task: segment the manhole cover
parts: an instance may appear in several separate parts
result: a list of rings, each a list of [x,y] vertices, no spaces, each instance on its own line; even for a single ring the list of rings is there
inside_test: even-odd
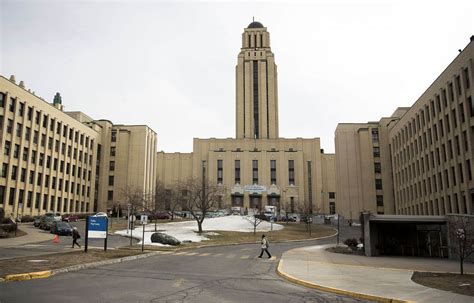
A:
[[[37,259],[39,260],[28,260],[27,262],[35,263],[48,262],[50,261],[48,260],[41,260]]]

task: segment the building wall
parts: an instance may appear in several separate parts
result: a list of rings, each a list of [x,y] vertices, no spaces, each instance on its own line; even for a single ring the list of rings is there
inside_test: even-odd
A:
[[[156,133],[148,127],[143,125],[115,125],[107,120],[99,120],[94,122],[101,126],[101,160],[99,189],[98,193],[99,199],[99,210],[104,211],[116,205],[121,204],[123,205],[127,203],[127,195],[133,192],[139,192],[152,204],[154,200],[154,194],[156,182]]]
[[[20,215],[37,215],[48,211],[71,212],[85,212],[94,210],[95,175],[97,148],[100,137],[99,133],[54,107],[50,104],[21,87],[3,77],[0,77],[0,142],[2,171],[0,179],[0,208],[4,208],[6,214],[16,217]],[[15,105],[10,109],[11,101]]]
[[[470,214],[474,212],[473,202],[474,183],[472,179],[473,161],[474,122],[473,87],[472,80],[474,76],[473,71],[474,45],[472,37],[471,42],[455,59],[413,105],[394,127],[390,131],[390,136],[394,181],[395,209],[397,214],[420,215],[442,215],[448,213]]]
[[[321,202],[322,200],[321,208],[316,211],[319,213],[324,213],[326,214],[335,213],[336,209],[336,154],[321,154],[322,172],[322,183]]]
[[[165,153],[161,151],[157,153],[156,162],[156,171],[157,181],[168,187],[179,182],[184,182],[192,178],[193,164],[193,158],[192,153]]]

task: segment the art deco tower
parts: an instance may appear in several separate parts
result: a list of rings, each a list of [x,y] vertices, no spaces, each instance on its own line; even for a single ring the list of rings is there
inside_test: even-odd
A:
[[[278,105],[277,82],[277,67],[274,60],[274,56],[270,47],[270,38],[266,28],[259,22],[254,21],[245,28],[242,37],[242,47],[238,57],[238,63],[236,67],[236,137],[239,138],[271,139],[278,138],[279,134],[278,129]]]

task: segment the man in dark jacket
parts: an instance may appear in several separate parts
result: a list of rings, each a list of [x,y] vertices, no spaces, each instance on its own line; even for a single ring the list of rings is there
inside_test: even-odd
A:
[[[79,248],[81,247],[77,241],[80,237],[80,236],[79,232],[78,232],[76,227],[73,228],[72,237],[73,239],[72,248],[74,248],[76,244]]]
[[[259,256],[259,258],[263,258],[262,257],[264,250],[268,256],[268,258],[271,258],[271,255],[268,250],[269,244],[268,240],[266,239],[265,235],[262,235],[261,246],[261,252]]]

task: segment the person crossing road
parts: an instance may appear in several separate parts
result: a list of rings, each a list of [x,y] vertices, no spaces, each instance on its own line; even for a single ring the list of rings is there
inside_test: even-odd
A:
[[[265,235],[262,235],[261,246],[261,252],[258,258],[262,258],[263,253],[264,253],[265,251],[268,256],[268,258],[271,258],[271,255],[268,250],[269,244],[268,240],[266,239]]]

